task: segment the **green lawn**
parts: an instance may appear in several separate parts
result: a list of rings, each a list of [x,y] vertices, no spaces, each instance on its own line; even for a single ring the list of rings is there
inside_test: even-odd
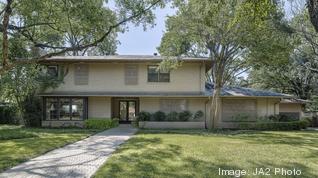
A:
[[[307,177],[309,178],[318,177],[318,132],[312,131],[282,132],[270,132],[226,131],[217,133],[213,132],[195,131],[150,131],[144,130],[124,144],[120,148],[95,175],[97,177],[131,178],[152,177],[160,178],[163,177],[180,178],[193,177],[205,177],[209,178],[220,177],[235,177],[233,176],[219,176],[219,168],[226,170],[247,170],[251,175],[255,168],[270,168],[270,176],[258,176],[248,175],[242,177],[288,177],[277,172],[275,176],[274,168],[295,169],[301,170],[301,176],[287,176],[290,177]]]
[[[84,138],[96,132],[92,130],[78,129],[47,129],[23,128],[16,126],[0,125],[0,172],[8,168],[51,150],[57,148]]]

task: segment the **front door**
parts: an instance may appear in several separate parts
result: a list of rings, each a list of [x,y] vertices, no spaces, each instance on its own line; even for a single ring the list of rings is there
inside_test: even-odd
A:
[[[125,123],[131,122],[136,115],[136,101],[128,100],[120,100],[119,103],[119,119],[121,123]]]

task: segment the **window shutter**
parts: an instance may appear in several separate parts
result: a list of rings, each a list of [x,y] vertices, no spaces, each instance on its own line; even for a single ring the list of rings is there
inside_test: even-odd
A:
[[[74,67],[74,81],[75,85],[88,85],[88,74],[89,70],[88,69],[88,65],[86,64],[75,64]]]
[[[128,85],[137,85],[138,83],[138,65],[127,64],[126,66],[125,64],[125,84]]]

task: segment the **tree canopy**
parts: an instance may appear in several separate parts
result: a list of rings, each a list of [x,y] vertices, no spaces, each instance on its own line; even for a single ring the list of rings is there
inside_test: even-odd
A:
[[[176,15],[169,17],[166,23],[166,32],[163,37],[159,49],[160,53],[165,56],[180,56],[184,55],[197,56],[206,56],[211,59],[212,67],[211,73],[214,85],[214,93],[211,107],[212,112],[211,115],[214,122],[217,122],[220,91],[221,87],[234,75],[243,71],[249,67],[252,59],[256,59],[255,55],[259,55],[258,60],[252,61],[265,63],[275,59],[270,58],[274,52],[278,52],[282,55],[286,55],[280,49],[289,47],[284,42],[285,33],[281,33],[275,29],[275,22],[278,12],[277,6],[270,1],[257,1],[259,2],[241,0],[219,1],[199,0],[190,0],[188,1],[176,1],[175,5],[178,9]],[[247,57],[251,55],[255,57]]]
[[[2,55],[0,72],[11,69],[16,63],[29,63],[55,55],[68,55],[111,54],[115,53],[117,42],[116,38],[118,32],[125,31],[127,22],[145,26],[154,24],[154,15],[152,11],[155,7],[163,7],[165,4],[165,0],[135,0],[133,1],[119,0],[114,1],[115,8],[110,8],[108,0],[83,0],[79,1],[67,0],[58,0],[54,1],[48,0],[8,0],[1,4],[2,12],[1,10],[2,23],[0,24],[2,36]],[[12,45],[13,41],[18,41],[20,46],[14,46],[21,51],[26,51],[21,56],[14,53],[9,49]]]

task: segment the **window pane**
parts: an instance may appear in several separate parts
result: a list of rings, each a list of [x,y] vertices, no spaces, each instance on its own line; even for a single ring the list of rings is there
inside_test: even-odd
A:
[[[126,120],[127,118],[127,102],[125,101],[120,101],[120,120]]]
[[[135,103],[136,105],[135,101],[129,101],[128,104],[129,105],[128,110],[128,114],[129,120],[133,120],[135,117],[136,111],[136,107]]]
[[[70,120],[70,99],[66,98],[60,98],[60,118],[58,119],[63,120]]]
[[[84,104],[83,99],[79,99],[73,98],[72,101],[72,120],[83,120],[84,106],[83,108]]]
[[[148,76],[148,82],[158,82],[158,73],[149,73]]]
[[[54,77],[58,77],[58,67],[56,66],[48,66],[47,68],[47,72],[49,76]]]
[[[159,76],[159,81],[162,82],[170,82],[170,73],[160,73]]]
[[[158,73],[157,68],[157,66],[148,66],[148,72],[151,73]]]
[[[49,120],[57,120],[58,118],[58,100],[55,98],[47,98],[46,101],[46,118],[44,119]]]

